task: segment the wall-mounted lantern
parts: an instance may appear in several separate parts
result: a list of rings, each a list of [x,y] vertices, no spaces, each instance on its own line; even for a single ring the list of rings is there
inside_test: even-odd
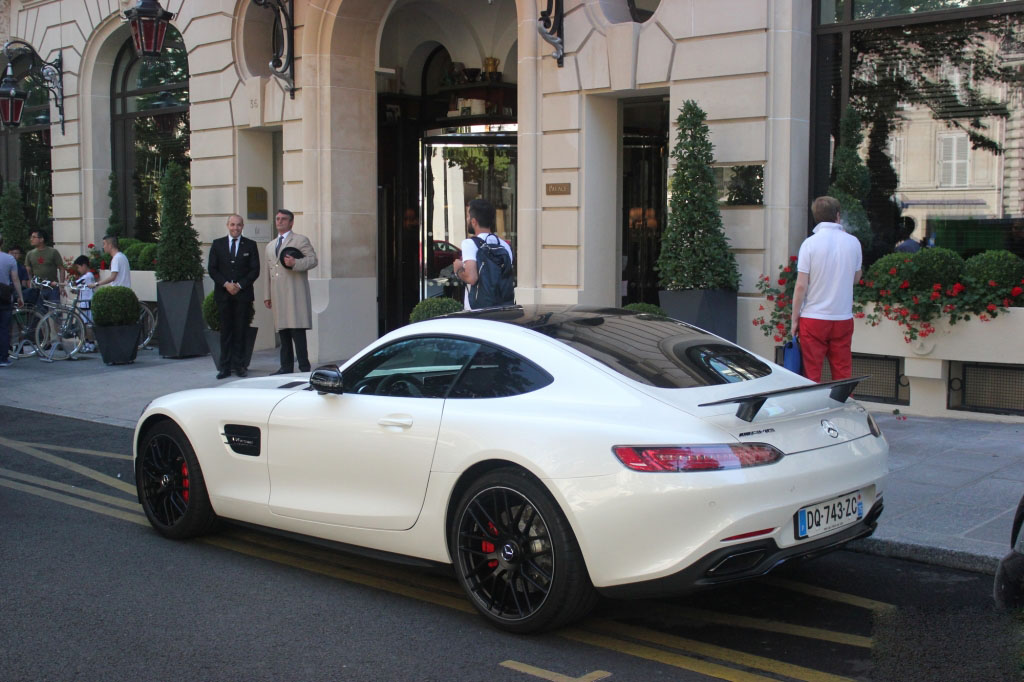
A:
[[[546,9],[540,13],[538,21],[538,30],[541,37],[555,48],[552,55],[557,61],[559,67],[564,67],[564,30],[563,23],[564,17],[563,0],[547,0]]]
[[[129,24],[136,53],[140,58],[147,57],[157,57],[161,54],[163,47],[168,25],[175,15],[162,7],[158,0],[138,0],[136,6],[125,11],[123,17]]]
[[[28,93],[18,87],[18,80],[14,75],[14,60],[22,60],[27,57],[30,63],[26,75],[40,80],[53,96],[58,112],[63,136],[65,129],[62,57],[60,53],[53,62],[44,61],[30,44],[19,40],[10,40],[3,45],[3,53],[7,60],[6,74],[0,84],[0,121],[5,126],[16,127],[20,125]]]
[[[274,24],[272,30],[271,41],[273,57],[269,64],[272,73],[286,83],[291,99],[295,98],[294,45],[294,15],[293,0],[252,0],[253,5],[274,11]]]

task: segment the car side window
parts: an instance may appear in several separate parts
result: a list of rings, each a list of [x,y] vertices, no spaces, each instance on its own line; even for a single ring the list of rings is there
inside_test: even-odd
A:
[[[547,372],[525,359],[509,351],[488,345],[481,345],[449,394],[448,398],[493,398],[513,396],[537,390],[552,383],[553,379]]]
[[[444,398],[456,377],[481,345],[461,339],[441,337],[418,337],[401,340],[377,349],[357,361],[343,372],[344,392],[349,393],[402,397]]]

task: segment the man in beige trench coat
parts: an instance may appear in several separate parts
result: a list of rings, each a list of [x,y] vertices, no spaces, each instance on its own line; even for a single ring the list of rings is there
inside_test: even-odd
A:
[[[275,216],[275,224],[278,236],[266,246],[267,272],[265,306],[273,311],[275,327],[281,337],[280,368],[271,374],[286,374],[294,371],[294,361],[297,355],[299,371],[307,373],[311,369],[307,351],[306,330],[311,328],[311,301],[307,272],[319,263],[308,237],[291,232],[295,214],[285,209],[279,209]],[[285,251],[290,248],[301,251],[301,258]]]

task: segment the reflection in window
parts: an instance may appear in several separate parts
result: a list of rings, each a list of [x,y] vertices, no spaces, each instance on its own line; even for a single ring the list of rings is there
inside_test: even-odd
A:
[[[419,337],[395,342],[373,351],[356,362],[343,372],[343,384],[345,392],[363,394],[439,398],[444,398],[455,378],[478,349],[479,344],[459,339],[444,337]]]
[[[959,249],[978,240],[962,235],[953,239],[955,230],[983,230],[986,242],[1024,254],[1024,239],[1014,225],[1024,219],[1024,184],[1014,169],[1024,167],[1024,99],[1019,74],[1024,62],[1024,13],[1018,12],[929,23],[908,23],[897,26],[832,32],[824,26],[819,29],[813,155],[813,194],[824,194],[836,176],[829,160],[837,143],[844,89],[849,91],[849,103],[861,116],[865,142],[860,151],[869,173],[870,189],[862,202],[871,225],[872,241],[865,253],[865,266],[889,252],[904,238],[905,226],[913,225],[912,239],[928,244]],[[969,1],[897,2],[856,2],[855,18],[983,4]],[[842,37],[848,31],[850,44],[849,72],[842,72]]]
[[[716,166],[714,170],[719,202],[729,205],[763,205],[764,181],[764,166],[760,164]]]
[[[168,27],[164,49],[159,58],[138,59],[130,40],[126,41],[115,61],[112,78],[112,161],[120,191],[122,210],[128,235],[145,240],[153,240],[159,228],[158,223],[161,178],[168,163],[173,160],[188,172],[190,167],[190,148],[188,70],[187,53],[179,33],[172,27]]]
[[[20,83],[26,89],[28,97],[23,112],[21,125],[16,128],[6,127],[0,134],[0,188],[10,182],[17,182],[24,211],[26,232],[37,229],[44,229],[52,234],[51,140],[49,94],[47,89],[31,76]],[[24,249],[28,250],[29,244],[18,244]]]
[[[956,9],[993,4],[1000,4],[1011,0],[854,0],[854,19],[868,19],[921,12]],[[839,5],[841,0],[831,0]],[[830,0],[823,0],[824,5]]]
[[[532,363],[507,351],[488,345],[482,345],[450,393],[449,398],[494,398],[518,395],[540,389],[552,383],[553,379],[549,374]]]

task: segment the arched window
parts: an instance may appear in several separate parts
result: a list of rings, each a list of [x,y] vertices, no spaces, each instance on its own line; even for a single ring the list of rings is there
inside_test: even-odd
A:
[[[141,59],[137,57],[131,40],[127,40],[117,56],[113,70],[111,111],[112,129],[112,167],[115,174],[126,235],[150,241],[158,230],[160,183],[164,171],[169,161],[175,161],[188,172],[190,164],[190,145],[188,73],[187,54],[180,33],[169,26],[161,57]]]
[[[11,182],[17,181],[25,211],[26,226],[29,231],[42,228],[52,233],[52,204],[50,114],[48,92],[44,86],[30,77],[22,83],[28,94],[21,125],[15,128],[6,127],[0,135],[0,190]],[[22,248],[28,249],[28,244],[21,244]]]

